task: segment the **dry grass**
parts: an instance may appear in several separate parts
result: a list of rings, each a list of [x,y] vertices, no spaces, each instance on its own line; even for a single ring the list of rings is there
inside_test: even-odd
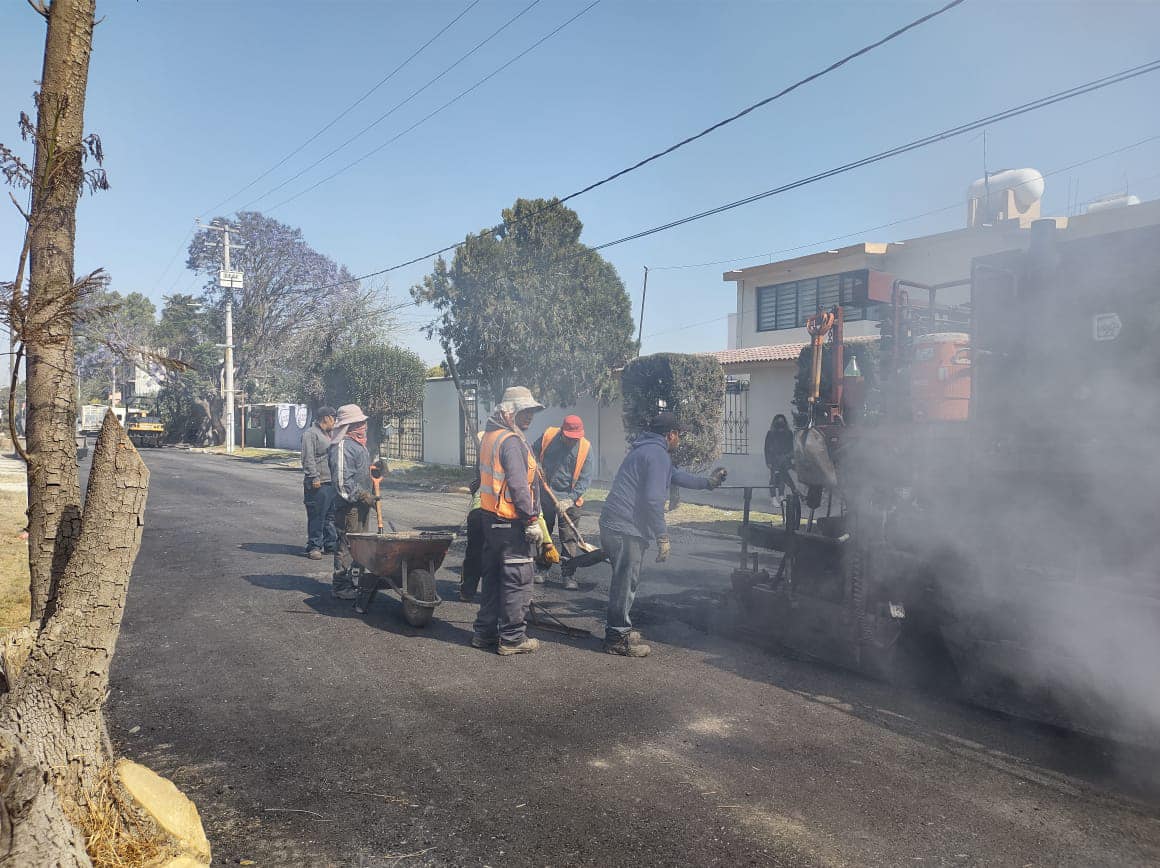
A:
[[[677,509],[666,513],[666,522],[670,527],[706,531],[732,536],[737,536],[743,517],[743,511],[696,504],[683,500]],[[585,496],[585,513],[598,514],[604,503],[609,489],[602,486],[593,486]],[[750,516],[751,522],[761,524],[775,523],[780,524],[780,517],[769,513],[751,509]]]
[[[169,839],[151,823],[142,819],[119,789],[111,764],[102,770],[96,794],[88,800],[84,816],[74,820],[86,837],[86,850],[95,868],[126,868],[161,863],[161,856],[176,853]]]
[[[28,557],[28,543],[20,536],[27,523],[26,511],[27,507],[26,493],[22,490],[0,490],[0,633],[25,625],[28,620],[30,608]]]

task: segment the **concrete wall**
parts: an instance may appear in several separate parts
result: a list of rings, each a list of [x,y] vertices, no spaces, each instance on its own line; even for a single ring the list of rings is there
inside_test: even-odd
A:
[[[725,366],[727,375],[749,374],[750,384],[748,395],[748,441],[746,454],[722,454],[716,463],[729,471],[730,484],[764,484],[768,479],[768,473],[764,460],[764,438],[774,415],[782,413],[792,422],[792,402],[796,362],[792,361]]]
[[[303,433],[311,422],[307,406],[303,404],[279,404],[276,409],[275,417],[274,440],[275,448],[300,451]]]
[[[424,421],[424,434],[423,453],[425,461],[438,464],[456,465],[460,463],[461,426],[460,407],[453,380],[447,379],[428,379],[425,384],[423,409]]]

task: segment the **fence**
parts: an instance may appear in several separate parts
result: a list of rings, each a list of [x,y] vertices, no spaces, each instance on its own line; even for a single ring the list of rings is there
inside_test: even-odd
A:
[[[393,420],[391,437],[387,440],[386,451],[388,458],[402,460],[423,461],[423,439],[424,429],[422,409],[417,414],[404,417],[399,417]]]

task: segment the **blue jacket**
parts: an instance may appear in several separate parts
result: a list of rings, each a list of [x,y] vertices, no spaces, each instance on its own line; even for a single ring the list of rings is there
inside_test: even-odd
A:
[[[674,468],[663,436],[646,431],[636,438],[616,475],[602,511],[600,521],[601,527],[610,531],[635,536],[648,541],[667,534],[664,508],[671,484],[690,489],[708,489],[708,480]]]

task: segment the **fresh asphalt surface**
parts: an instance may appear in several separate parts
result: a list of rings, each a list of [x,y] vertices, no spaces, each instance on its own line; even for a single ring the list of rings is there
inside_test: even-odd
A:
[[[163,449],[144,452],[152,474],[144,540],[132,580],[107,708],[117,750],[168,775],[197,802],[214,851],[214,863],[272,866],[852,865],[1153,865],[1160,862],[1160,800],[1156,769],[1105,744],[1025,724],[811,663],[778,657],[696,626],[716,618],[737,548],[730,542],[678,534],[670,564],[647,563],[637,609],[653,656],[633,661],[602,654],[599,643],[537,630],[541,651],[506,659],[468,646],[476,606],[457,602],[453,593],[463,547],[454,547],[438,577],[445,603],[424,631],[405,626],[398,602],[381,594],[366,617],[329,596],[329,566],[301,556],[304,524],[299,474],[219,457]],[[387,513],[400,528],[457,525],[467,504],[463,495],[391,490],[385,499]],[[579,593],[539,586],[554,611],[595,632],[607,590],[608,566],[583,571]]]

